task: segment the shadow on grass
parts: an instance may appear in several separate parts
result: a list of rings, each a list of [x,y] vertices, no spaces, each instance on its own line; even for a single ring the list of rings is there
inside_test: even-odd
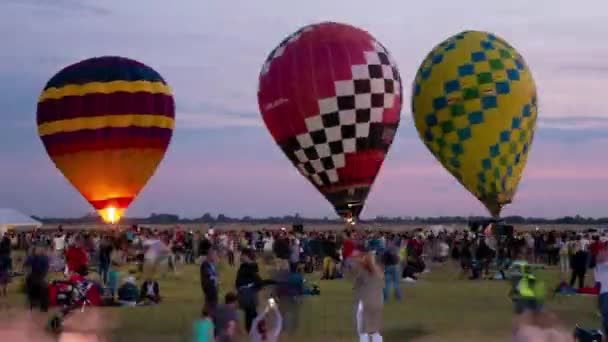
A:
[[[384,332],[384,339],[389,342],[396,341],[412,341],[415,339],[430,335],[430,332],[419,326],[411,326],[409,327],[406,326],[402,327],[393,328]]]

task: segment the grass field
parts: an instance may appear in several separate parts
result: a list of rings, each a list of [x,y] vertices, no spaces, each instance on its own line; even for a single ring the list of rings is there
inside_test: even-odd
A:
[[[391,301],[385,305],[384,319],[385,325],[383,334],[386,341],[504,341],[510,337],[513,316],[511,304],[507,296],[508,282],[459,280],[457,267],[446,265],[435,267],[416,284],[402,284],[404,299],[400,302]],[[96,311],[92,309],[72,317],[72,322],[66,322],[66,331],[82,331],[95,334],[105,341],[145,342],[164,341],[189,341],[192,322],[198,316],[202,302],[197,266],[188,266],[177,275],[168,275],[160,281],[163,303],[157,306],[132,308],[109,308]],[[350,283],[344,280],[320,281],[314,277],[307,277],[309,282],[319,282],[322,292],[321,296],[305,298],[302,308],[300,325],[296,334],[282,337],[282,341],[355,341],[352,314],[352,292]],[[561,297],[548,299],[548,307],[558,315],[566,326],[571,327],[578,323],[588,327],[599,327],[600,320],[596,313],[596,297],[577,296]],[[0,314],[0,338],[9,336],[7,332],[42,324],[43,318],[32,318],[23,312],[24,298],[17,290],[18,280],[11,285],[8,301],[0,299],[4,309]],[[234,283],[235,269],[223,264],[221,268],[223,289],[230,290]],[[546,270],[543,275],[552,288],[559,281],[555,270]],[[28,317],[25,323],[14,323],[20,317]],[[94,320],[106,323],[101,328]],[[27,340],[40,340],[44,337],[33,338]]]

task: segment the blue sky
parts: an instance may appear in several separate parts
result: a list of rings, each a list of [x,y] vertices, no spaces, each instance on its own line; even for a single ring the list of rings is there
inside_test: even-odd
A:
[[[177,106],[177,129],[165,160],[127,215],[147,215],[152,212],[170,212],[193,217],[205,212],[255,216],[278,215],[297,212],[310,216],[334,216],[331,206],[295,171],[266,131],[258,112],[256,95],[258,72],[269,51],[290,33],[307,24],[327,20],[345,22],[368,30],[392,52],[406,84],[404,104],[410,102],[408,85],[425,55],[434,45],[453,34],[466,29],[491,30],[511,42],[526,59],[536,79],[540,101],[538,130],[516,201],[503,213],[540,216],[582,215],[606,216],[604,200],[608,199],[608,178],[606,156],[608,145],[608,117],[604,100],[608,74],[608,45],[604,44],[608,31],[608,2],[597,0],[580,2],[551,0],[495,2],[466,0],[450,3],[415,1],[320,1],[226,1],[94,0],[5,0],[0,3],[0,106],[3,123],[0,127],[0,207],[14,207],[28,213],[46,216],[77,216],[92,210],[54,167],[37,137],[35,123],[35,102],[47,79],[61,68],[82,59],[102,55],[120,55],[140,60],[158,70],[174,88]],[[362,216],[389,215],[455,215],[484,214],[484,208],[442,169],[418,140],[407,106],[403,108],[400,130]]]

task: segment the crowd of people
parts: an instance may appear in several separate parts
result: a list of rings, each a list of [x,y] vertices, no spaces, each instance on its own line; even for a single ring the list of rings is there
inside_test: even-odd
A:
[[[157,279],[167,272],[179,273],[184,264],[199,264],[201,285],[204,301],[201,317],[196,324],[196,333],[200,340],[232,341],[238,336],[249,335],[253,341],[275,341],[283,330],[296,330],[299,317],[298,308],[303,296],[319,294],[318,287],[305,282],[305,274],[319,271],[324,281],[345,278],[353,282],[355,300],[353,309],[355,329],[363,341],[381,341],[382,309],[393,293],[396,300],[402,299],[400,282],[415,282],[431,263],[453,262],[460,265],[463,276],[473,279],[494,278],[498,273],[490,272],[492,264],[499,271],[506,269],[513,261],[523,259],[536,264],[559,265],[563,280],[569,276],[569,286],[585,287],[587,270],[595,269],[596,280],[601,284],[599,306],[603,317],[608,318],[608,267],[599,267],[601,252],[606,248],[608,239],[600,232],[561,232],[540,230],[503,235],[493,234],[490,228],[476,232],[468,230],[422,229],[406,232],[348,230],[344,231],[299,231],[290,229],[250,231],[188,231],[178,228],[157,230],[134,226],[120,231],[83,231],[58,229],[7,233],[0,242],[0,296],[7,296],[6,285],[14,274],[25,273],[24,286],[31,306],[46,311],[55,300],[50,297],[48,275],[50,271],[63,272],[67,280],[74,276],[86,277],[91,269],[99,274],[101,296],[111,299],[111,304],[130,306],[159,304],[162,299]],[[235,284],[229,285],[219,283],[218,263],[222,257],[231,267],[238,267]],[[259,312],[258,292],[265,287],[272,288],[271,294],[280,304],[268,302],[265,309]],[[136,265],[144,281],[138,286],[132,270],[121,275],[124,264]],[[258,259],[272,270],[266,280],[261,277]],[[22,260],[13,250],[27,251]],[[238,309],[244,312],[245,322],[240,322]],[[220,304],[220,292],[226,294]]]

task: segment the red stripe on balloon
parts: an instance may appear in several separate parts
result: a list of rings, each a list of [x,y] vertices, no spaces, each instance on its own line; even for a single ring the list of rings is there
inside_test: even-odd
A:
[[[41,137],[44,145],[49,155],[54,156],[62,155],[86,151],[110,150],[132,148],[145,148],[165,150],[167,149],[171,139],[172,133],[171,129],[152,127],[136,127],[132,126],[123,128],[105,128],[93,130],[83,130],[72,132],[64,132]]]
[[[133,201],[134,197],[123,197],[119,198],[112,198],[103,200],[91,201],[88,202],[97,210],[99,210],[107,208],[126,209],[132,201]]]
[[[84,117],[90,117],[110,115],[131,114],[156,114],[174,118],[175,116],[175,106],[173,97],[169,95],[157,93],[139,92],[135,93],[121,92],[107,94],[95,93],[79,96],[68,96],[58,99],[54,99],[46,100],[38,104],[37,115],[37,121],[39,125],[48,122]]]

